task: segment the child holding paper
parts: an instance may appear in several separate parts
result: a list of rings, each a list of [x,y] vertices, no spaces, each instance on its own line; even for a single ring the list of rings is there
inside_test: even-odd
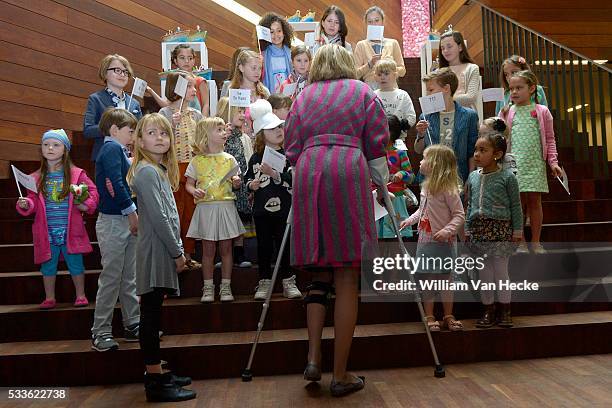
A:
[[[247,187],[254,192],[254,204],[253,209],[258,241],[258,262],[260,279],[254,296],[255,300],[265,300],[271,285],[272,272],[271,267],[274,245],[279,249],[285,231],[287,219],[291,205],[291,189],[292,181],[291,168],[287,160],[281,172],[263,161],[265,148],[272,149],[284,156],[283,144],[284,138],[283,125],[285,121],[280,119],[273,113],[271,104],[264,100],[260,100],[251,105],[250,109],[254,122],[254,129],[256,133],[255,151],[249,162],[248,170],[245,178]],[[282,280],[283,288],[283,296],[290,298],[297,298],[303,296],[296,286],[295,275],[289,276],[289,251],[286,247],[281,262],[281,275],[287,277]]]
[[[237,161],[240,166],[241,175],[247,172],[248,163],[253,153],[252,141],[249,136],[242,131],[245,122],[246,108],[234,106],[229,107],[229,100],[226,96],[219,100],[217,111],[217,117],[221,119],[231,117],[230,121],[231,129],[225,145],[224,151],[232,155]],[[251,205],[249,202],[249,191],[244,183],[240,187],[236,192],[236,205],[239,216],[247,231],[250,225],[253,231]],[[233,259],[235,265],[244,268],[249,268],[253,264],[244,257],[244,236],[242,235],[234,240]]]
[[[262,72],[262,61],[260,56],[252,50],[242,50],[236,60],[236,65],[233,78],[229,88],[232,89],[246,89],[251,90],[251,103],[258,99],[266,99],[270,94],[268,89],[260,80]]]
[[[83,254],[92,252],[92,247],[90,243],[81,212],[93,214],[97,208],[98,196],[96,186],[88,177],[84,170],[72,165],[69,154],[71,144],[63,128],[44,132],[41,142],[41,164],[39,169],[31,175],[36,183],[37,193],[28,190],[28,197],[19,197],[16,206],[17,212],[24,216],[35,214],[32,232],[34,243],[34,262],[41,265],[46,299],[39,305],[40,309],[50,309],[56,307],[55,290],[58,259],[62,253],[71,275],[76,291],[75,308],[89,305],[84,290],[84,275]],[[76,195],[72,185],[81,186],[84,183],[87,187],[86,193]]]
[[[187,179],[186,186],[187,191],[192,194],[197,205],[186,237],[201,239],[203,244],[202,268],[204,283],[201,303],[214,302],[214,289],[213,276],[215,252],[218,243],[222,264],[222,279],[219,293],[221,301],[234,301],[231,289],[232,259],[232,240],[246,232],[237,211],[235,201],[236,197],[233,191],[239,189],[241,184],[239,164],[235,158],[223,150],[227,137],[226,123],[220,117],[205,118],[197,124],[192,147],[196,155],[190,162],[185,174]]]
[[[443,111],[426,115],[421,113],[419,121],[416,125],[417,135],[414,146],[416,152],[422,154],[426,146],[439,143],[451,147],[455,153],[460,177],[464,182],[471,171],[475,169],[473,162],[473,155],[475,143],[478,136],[478,114],[473,110],[462,106],[457,102],[453,100],[453,96],[458,86],[458,79],[454,72],[447,68],[442,68],[431,73],[423,78],[426,85],[427,96],[441,92],[443,95],[445,107]]]
[[[267,88],[273,93],[279,92],[280,85],[289,77],[291,69],[291,45],[293,38],[293,30],[291,25],[287,22],[285,18],[273,12],[269,12],[264,15],[259,22],[259,25],[270,29],[272,43],[264,40],[259,40],[263,61],[262,81]]]
[[[103,144],[105,135],[101,133],[98,125],[103,112],[109,107],[117,107],[125,109],[132,113],[139,120],[142,116],[139,101],[135,99],[124,90],[133,74],[132,68],[128,60],[120,55],[112,54],[104,57],[101,62],[98,72],[98,76],[105,84],[105,89],[101,90],[90,95],[88,99],[86,111],[84,116],[83,133],[85,138],[94,139],[94,144],[92,152],[92,160],[95,161],[99,151]]]
[[[186,236],[195,207],[193,197],[187,193],[185,186],[186,181],[184,174],[190,161],[193,157],[191,142],[195,134],[196,125],[203,117],[199,111],[188,105],[196,97],[196,77],[192,73],[183,71],[168,74],[166,82],[165,93],[170,104],[159,111],[172,125],[175,138],[175,149],[179,166],[180,182],[178,190],[174,194],[175,200],[179,214],[181,226],[181,238],[183,242],[187,269],[198,269],[202,266],[190,256],[195,252],[195,240]],[[174,92],[179,76],[187,80],[188,84],[184,98]]]
[[[399,89],[397,82],[397,64],[392,60],[389,59],[379,60],[375,67],[375,77],[379,88],[375,92],[377,96],[381,99],[386,115],[396,115],[400,120],[405,119],[409,125],[407,130],[415,124],[416,120],[416,113],[411,99],[409,95],[405,90]],[[401,136],[405,137],[405,130]]]
[[[293,101],[295,99],[308,83],[308,75],[310,68],[311,59],[312,59],[310,50],[305,45],[296,45],[291,50],[291,57],[293,69],[290,75],[281,85],[278,91],[280,94],[289,96]],[[292,92],[287,91],[290,87],[294,88]]]

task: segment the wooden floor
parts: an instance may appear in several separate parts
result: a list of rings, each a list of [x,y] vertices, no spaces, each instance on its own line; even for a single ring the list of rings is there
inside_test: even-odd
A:
[[[313,383],[308,386],[299,375],[264,377],[255,377],[252,383],[243,383],[238,379],[195,381],[192,388],[198,392],[198,400],[172,405],[182,407],[447,407],[612,407],[612,354],[571,357],[451,365],[446,368],[446,379],[434,379],[432,367],[424,367],[401,369],[375,370],[359,372],[367,377],[365,390],[342,399],[335,399],[330,396],[328,389],[330,374],[325,374],[320,386]],[[61,402],[48,401],[9,403],[6,398],[6,389],[0,389],[0,407],[121,407],[146,406],[142,384],[99,387],[72,387],[69,391],[69,400]]]

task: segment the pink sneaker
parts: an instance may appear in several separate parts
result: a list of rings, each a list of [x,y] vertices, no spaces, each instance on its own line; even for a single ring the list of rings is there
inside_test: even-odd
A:
[[[39,306],[39,308],[45,310],[54,308],[56,305],[56,300],[54,299],[45,299]]]
[[[74,306],[77,307],[83,307],[88,306],[89,303],[87,298],[85,297],[77,297],[74,303]]]

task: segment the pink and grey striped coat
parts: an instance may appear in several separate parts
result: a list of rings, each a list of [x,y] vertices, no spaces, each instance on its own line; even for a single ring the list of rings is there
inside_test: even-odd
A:
[[[366,84],[355,80],[344,79],[317,82],[306,87],[295,101],[286,121],[285,148],[287,158],[294,166],[293,195],[292,199],[293,217],[291,240],[291,264],[301,266],[358,266],[362,256],[362,245],[375,246],[377,239],[373,210],[373,202],[367,161],[385,156],[385,150],[389,137],[387,121],[381,102]]]

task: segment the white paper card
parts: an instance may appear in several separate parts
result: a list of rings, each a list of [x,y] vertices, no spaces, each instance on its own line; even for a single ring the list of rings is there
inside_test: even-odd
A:
[[[34,177],[33,177],[22,172],[13,165],[11,165],[15,179],[19,183],[20,183],[29,190],[34,191],[32,192],[37,193],[37,188],[36,183]]]
[[[239,166],[237,163],[235,166],[231,168],[225,176],[220,180],[219,184],[220,186],[225,182],[231,178],[239,174],[240,170]]]
[[[295,93],[298,83],[296,82],[297,83],[293,83],[285,84],[283,88],[283,95],[287,96],[291,96]]]
[[[486,89],[482,89],[482,96],[483,102],[499,101],[503,101],[504,99],[504,89],[502,88],[490,88]]]
[[[567,174],[564,169],[565,168],[561,167],[561,171],[562,171],[561,177],[556,177],[559,181],[568,194],[568,195],[572,195],[570,194],[569,185],[569,180]]]
[[[367,39],[371,41],[382,41],[383,39],[384,30],[384,26],[371,25],[367,25]]]
[[[188,80],[183,77],[183,76],[179,75],[174,91],[174,93],[183,98],[185,97],[186,92],[189,82]]]
[[[377,190],[372,191],[373,197],[374,209],[375,221],[376,221],[382,218],[388,214],[388,213],[387,209],[383,206],[380,205],[377,200]]]
[[[147,86],[147,82],[139,78],[134,77],[134,83],[132,91],[132,97],[136,96],[137,97],[144,97],[146,90]]]
[[[425,115],[443,111],[445,110],[445,104],[443,95],[442,91],[434,94],[425,96],[419,97],[419,101],[421,106],[422,113]]]
[[[307,47],[314,47],[315,43],[315,33],[313,32],[306,32],[304,38],[304,45]]]
[[[251,100],[251,90],[237,89],[229,89],[229,105],[237,107],[249,107]]]
[[[258,25],[256,27],[257,36],[259,40],[264,40],[271,43],[272,42],[271,37],[271,32],[269,28]]]
[[[286,161],[286,157],[282,154],[276,151],[268,146],[265,146],[264,152],[262,160],[262,163],[268,164],[272,168],[280,173],[282,173],[285,167]]]

